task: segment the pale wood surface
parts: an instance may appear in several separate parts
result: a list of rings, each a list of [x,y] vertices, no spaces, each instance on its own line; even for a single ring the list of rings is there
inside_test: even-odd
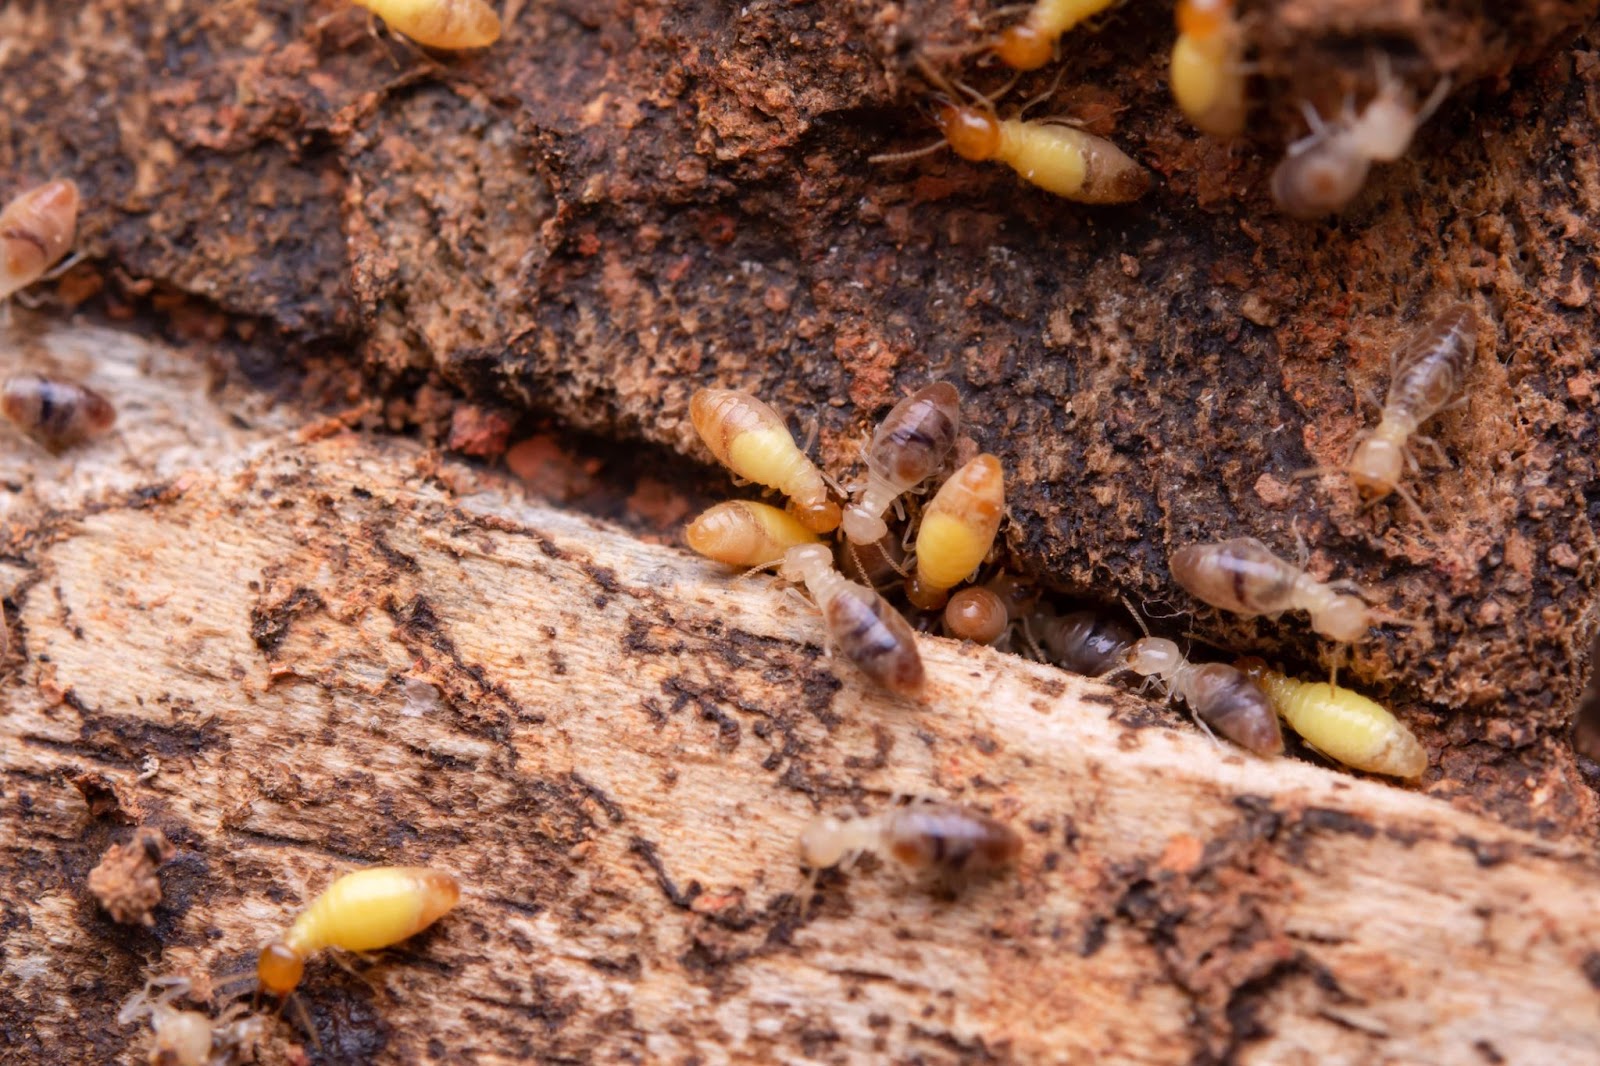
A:
[[[457,872],[469,888],[459,912],[362,971],[381,991],[322,961],[304,986],[330,1061],[637,1061],[1455,1063],[1585,1061],[1600,1029],[1600,867],[1591,856],[1498,827],[1425,796],[1286,759],[1267,763],[1222,748],[1136,696],[1014,657],[926,637],[929,690],[920,705],[885,698],[822,652],[818,619],[762,578],[736,580],[686,554],[523,498],[502,481],[389,440],[300,432],[230,395],[208,396],[204,372],[134,340],[66,333],[57,348],[93,343],[94,373],[146,407],[123,418],[126,439],[55,462],[8,439],[5,580],[19,622],[0,694],[0,1000],[11,999],[0,1059],[130,1062],[142,1033],[111,1024],[117,1005],[148,976],[193,967],[231,973],[338,872],[366,862],[429,863]],[[1025,833],[1021,871],[949,899],[874,863],[822,883],[817,905],[802,914],[794,839],[818,810],[878,809],[898,793],[955,799],[989,809]],[[92,819],[68,776],[96,770],[179,848],[154,931],[114,925],[94,908],[83,879],[107,844],[128,834],[113,818]]]

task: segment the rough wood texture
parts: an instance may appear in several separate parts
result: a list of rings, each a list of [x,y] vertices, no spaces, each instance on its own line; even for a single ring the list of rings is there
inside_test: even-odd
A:
[[[512,3],[506,40],[479,55],[432,59],[373,36],[346,0],[173,4],[88,0],[81,5],[9,4],[0,15],[0,171],[29,179],[70,172],[88,195],[83,247],[100,265],[111,310],[127,309],[130,275],[216,303],[239,330],[357,346],[388,402],[387,417],[443,436],[453,417],[441,384],[489,407],[544,410],[612,437],[643,438],[698,455],[684,413],[689,392],[703,384],[750,386],[820,429],[822,455],[843,474],[861,436],[899,391],[941,374],[962,384],[977,441],[1003,458],[1015,484],[1010,545],[1019,564],[1072,591],[1115,589],[1177,606],[1164,561],[1175,544],[1251,533],[1289,554],[1303,534],[1319,573],[1357,580],[1424,627],[1386,633],[1358,651],[1351,675],[1439,714],[1436,732],[1459,750],[1458,790],[1531,825],[1520,782],[1547,775],[1580,678],[1597,578],[1593,288],[1600,202],[1594,0],[1405,4],[1358,0],[1263,0],[1241,3],[1259,76],[1249,141],[1230,147],[1199,137],[1176,116],[1163,80],[1171,37],[1169,0],[1138,0],[1067,42],[1067,82],[1049,105],[1126,146],[1162,180],[1145,202],[1120,210],[1083,209],[1021,186],[1008,171],[937,158],[895,167],[867,164],[869,153],[926,142],[920,85],[906,74],[909,48],[971,44],[970,3]],[[1360,513],[1349,489],[1287,480],[1296,469],[1340,461],[1369,417],[1360,395],[1382,389],[1389,350],[1436,300],[1470,297],[1487,320],[1471,405],[1442,419],[1438,433],[1455,465],[1428,474],[1422,496],[1441,534],[1427,537],[1405,512]],[[1380,51],[1420,93],[1449,75],[1454,95],[1401,163],[1376,169],[1369,188],[1337,226],[1289,223],[1271,209],[1266,175],[1300,127],[1302,98],[1331,113],[1347,93],[1368,94]],[[1301,623],[1241,623],[1201,610],[1193,627],[1216,644],[1312,662],[1325,652]],[[1048,85],[1049,71],[1018,88],[1016,101]],[[965,73],[989,88],[1001,79],[969,64]]]
[[[926,1062],[1568,1062],[1590,1055],[1600,991],[1600,866],[1589,854],[1503,828],[1428,797],[1289,760],[1266,763],[1212,745],[1177,716],[1120,691],[997,653],[924,638],[931,688],[920,706],[884,698],[823,657],[817,619],[762,579],[733,580],[684,554],[524,499],[500,480],[397,442],[275,429],[269,412],[242,429],[231,390],[206,400],[201,369],[104,332],[53,337],[54,359],[95,351],[97,383],[121,378],[147,413],[180,412],[190,433],[164,453],[153,418],[127,418],[127,453],[111,441],[62,462],[14,450],[4,478],[17,487],[3,556],[15,639],[0,697],[0,1061],[133,1061],[140,1032],[113,1025],[117,1005],[155,973],[235,970],[340,870],[371,862],[437,863],[470,886],[458,912],[354,976],[322,961],[304,988],[329,1062],[711,1061]],[[945,899],[875,863],[822,881],[814,909],[802,910],[795,835],[818,810],[878,809],[896,793],[958,798],[996,812],[1026,835],[1020,873]],[[93,902],[86,875],[134,821],[160,828],[176,847],[150,930],[114,924]]]

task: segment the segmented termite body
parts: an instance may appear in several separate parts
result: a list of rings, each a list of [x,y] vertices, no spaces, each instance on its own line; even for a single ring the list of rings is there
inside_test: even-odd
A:
[[[950,590],[967,579],[981,565],[992,548],[1005,510],[1004,474],[998,457],[985,453],[971,459],[946,480],[921,515],[916,544],[916,573],[906,582],[907,597],[914,606],[928,611],[942,606]]]
[[[353,0],[358,4],[380,17],[389,28],[426,47],[444,50],[456,50],[485,47],[499,39],[501,32],[500,18],[493,8],[483,0]]]
[[[110,431],[115,422],[116,412],[110,401],[94,390],[80,384],[28,374],[9,377],[0,387],[0,413],[26,435],[51,452],[56,454]]]
[[[829,496],[828,487],[819,469],[799,448],[781,416],[764,402],[745,392],[720,389],[700,389],[691,397],[690,412],[694,427],[718,461],[740,477],[779,491],[790,498],[790,508],[805,527],[817,533],[828,533],[839,526],[840,508]]]
[[[78,187],[71,180],[56,180],[24,191],[0,209],[0,302],[38,280],[70,250],[75,238],[80,198]]]
[[[444,871],[419,867],[373,867],[352,872],[337,879],[298,916],[286,934],[261,949],[256,973],[260,987],[268,993],[285,997],[299,984],[308,956],[328,946],[359,953],[388,947],[422,931],[454,907],[460,899],[460,887],[455,877]]]
[[[1248,617],[1302,609],[1310,614],[1313,628],[1324,637],[1346,644],[1360,640],[1378,618],[1360,597],[1333,589],[1297,566],[1278,557],[1265,544],[1253,538],[1238,538],[1217,543],[1189,545],[1173,553],[1169,563],[1173,577],[1185,590],[1211,606]]]
[[[1000,644],[1010,631],[1012,624],[1032,610],[1038,600],[1040,591],[1038,583],[1001,571],[982,585],[962,589],[951,595],[943,614],[945,630],[951,637],[991,645]]]
[[[713,506],[694,519],[686,529],[685,538],[691,549],[701,555],[727,565],[744,568],[764,567],[781,561],[790,548],[804,544],[818,544],[818,538],[789,513],[759,502],[747,501],[730,501]]]
[[[1235,137],[1243,131],[1247,110],[1245,94],[1244,37],[1234,13],[1235,0],[1179,0],[1175,11],[1179,34],[1172,52],[1169,78],[1175,100],[1189,120],[1200,130],[1218,137]]]
[[[1260,685],[1238,668],[1221,663],[1191,664],[1174,641],[1146,636],[1135,642],[1125,653],[1123,667],[1142,676],[1160,678],[1172,693],[1183,699],[1200,720],[1236,744],[1256,754],[1266,756],[1281,754],[1284,744],[1276,711]]]
[[[945,606],[943,617],[946,632],[953,637],[988,645],[997,643],[1009,631],[1011,616],[1001,598],[988,588],[979,585],[959,590],[951,596]]]
[[[1392,361],[1392,378],[1379,424],[1356,448],[1347,470],[1360,495],[1368,501],[1379,500],[1397,490],[1408,454],[1406,445],[1421,425],[1460,396],[1475,353],[1478,323],[1476,312],[1470,304],[1456,302],[1435,316],[1398,351]]]
[[[875,431],[866,455],[867,473],[857,496],[843,514],[842,527],[849,542],[859,545],[875,543],[889,533],[882,516],[901,494],[913,488],[938,471],[956,442],[960,425],[959,393],[947,382],[934,382],[896,404]]]
[[[1404,155],[1420,125],[1437,109],[1450,85],[1443,80],[1420,108],[1408,87],[1392,75],[1386,63],[1379,67],[1379,88],[1372,101],[1358,114],[1349,101],[1337,120],[1325,123],[1307,104],[1305,117],[1313,132],[1290,147],[1287,155],[1274,170],[1271,182],[1273,196],[1280,209],[1295,218],[1314,218],[1341,210],[1361,191],[1373,162],[1392,162]]]
[[[1421,776],[1428,769],[1428,754],[1411,730],[1388,710],[1367,697],[1326,682],[1306,683],[1271,670],[1259,658],[1240,659],[1239,666],[1263,688],[1279,715],[1313,748],[1342,764],[1359,770],[1409,779]]]
[[[1036,0],[1023,21],[1002,31],[995,40],[994,52],[1007,66],[1019,71],[1032,71],[1044,66],[1053,58],[1056,44],[1060,37],[1079,24],[1109,8],[1117,0]]]
[[[899,695],[912,696],[920,691],[926,678],[914,634],[904,617],[873,590],[848,579],[834,569],[832,552],[824,545],[805,545],[790,549],[782,563],[781,576],[788,581],[804,585],[822,612],[829,637],[841,653],[876,683]]]
[[[999,118],[990,106],[966,106],[949,97],[935,101],[933,120],[952,149],[963,158],[975,162],[997,161],[1006,165],[1031,184],[1071,201],[1092,204],[1131,203],[1144,195],[1151,183],[1149,172],[1109,140],[1060,122]]]
[[[1115,619],[1093,610],[1078,610],[1062,616],[1047,615],[1031,620],[1029,629],[1038,629],[1038,638],[1050,660],[1065,669],[1088,676],[1099,676],[1121,664],[1127,652],[1138,636],[1132,628]]]
[[[809,824],[800,837],[801,863],[814,870],[826,869],[867,852],[880,852],[920,874],[955,879],[1000,871],[1014,864],[1021,852],[1022,840],[1009,826],[970,808],[947,803],[916,803],[874,815],[841,819],[827,815]]]

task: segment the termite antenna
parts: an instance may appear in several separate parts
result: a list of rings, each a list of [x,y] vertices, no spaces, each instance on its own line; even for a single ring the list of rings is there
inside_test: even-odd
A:
[[[925,157],[949,146],[948,141],[942,139],[935,143],[918,149],[889,153],[880,153],[868,157],[867,162],[871,164],[890,164],[904,162],[919,158]]]

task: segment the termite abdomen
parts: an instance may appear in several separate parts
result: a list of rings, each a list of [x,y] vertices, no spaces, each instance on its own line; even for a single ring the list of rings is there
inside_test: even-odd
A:
[[[1196,716],[1231,741],[1258,755],[1273,756],[1283,753],[1284,743],[1276,711],[1266,692],[1239,668],[1219,662],[1189,667],[1176,684]]]
[[[53,453],[58,453],[109,431],[116,421],[116,410],[109,400],[94,390],[79,384],[28,374],[8,378],[0,388],[0,412],[22,432]]]

